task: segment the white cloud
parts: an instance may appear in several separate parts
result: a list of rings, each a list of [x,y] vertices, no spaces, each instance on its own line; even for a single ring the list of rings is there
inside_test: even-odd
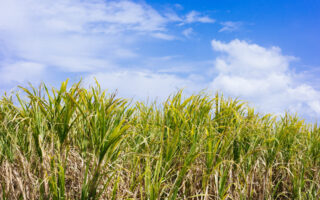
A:
[[[195,33],[194,32],[192,28],[188,28],[184,30],[183,29],[182,33],[185,37],[190,38],[191,35]]]
[[[109,1],[97,0],[93,1],[69,0],[59,0],[55,1],[43,0],[27,0],[23,1],[19,0],[10,0],[12,1],[1,2],[2,7],[1,12],[2,17],[1,25],[5,24],[10,25],[13,19],[16,22],[28,22],[27,26],[31,23],[38,26],[55,31],[68,32],[72,31],[79,32],[91,32],[88,26],[99,27],[102,33],[109,29],[108,25],[113,24],[120,30],[127,29],[145,31],[157,31],[165,29],[165,26],[168,20],[151,7],[146,4],[140,4],[129,1]],[[11,25],[13,29],[17,28],[16,25]],[[11,12],[13,11],[18,11],[19,13]]]
[[[161,100],[165,100],[168,96],[179,89],[185,88],[186,94],[190,94],[195,91],[199,91],[201,88],[200,84],[194,84],[194,77],[183,78],[170,74],[150,72],[151,71],[136,71],[122,70],[120,71],[95,73],[90,75],[84,80],[87,85],[94,85],[94,78],[96,78],[103,88],[105,88],[111,91],[118,90],[120,95],[129,98],[133,98],[136,100],[145,100],[148,98]]]
[[[176,38],[174,36],[167,34],[159,32],[155,33],[152,34],[153,37],[165,40],[173,40]]]
[[[44,77],[43,76],[45,72],[45,68],[46,67],[41,64],[32,62],[16,62],[14,63],[6,64],[0,67],[0,77],[1,83],[6,84],[8,84],[12,82],[22,83],[26,81],[40,81],[40,79]]]
[[[12,0],[8,1],[0,1],[0,38],[6,46],[13,50],[13,57],[24,60],[30,60],[41,63],[48,66],[58,67],[61,71],[81,72],[94,71],[113,67],[118,60],[126,58],[139,57],[133,47],[139,38],[147,36],[163,39],[174,39],[166,32],[166,27],[170,20],[146,4],[140,4],[129,1],[109,1],[97,0],[93,1],[71,0],[59,0],[55,1],[43,0]],[[0,47],[1,51],[7,51],[4,45]]]
[[[258,45],[245,42],[236,39],[228,43],[224,43],[216,40],[212,40],[212,46],[215,51],[222,54],[215,59],[215,68],[217,75],[211,83],[211,88],[215,90],[219,90],[230,96],[239,97],[244,100],[251,102],[258,107],[260,111],[267,112],[282,113],[286,110],[293,112],[298,112],[306,116],[320,116],[320,112],[319,108],[320,102],[320,92],[315,89],[311,86],[297,81],[292,71],[289,67],[290,62],[296,58],[283,55],[279,47],[264,48]]]
[[[232,32],[237,30],[240,29],[240,28],[242,24],[241,22],[225,21],[227,22],[222,22],[221,24],[223,27],[218,31],[221,32]]]
[[[194,11],[185,16],[178,16],[174,11],[166,12],[159,12],[146,3],[125,0],[121,1],[114,1],[96,0],[92,1],[74,0],[58,0],[54,1],[48,0],[0,0],[0,40],[4,45],[0,45],[0,52],[10,52],[9,58],[13,57],[18,60],[30,61],[40,63],[46,66],[54,67],[63,72],[95,72],[103,70],[117,68],[123,60],[136,58],[138,60],[140,55],[137,51],[139,42],[144,41],[146,38],[151,39],[173,40],[177,38],[167,26],[174,24],[177,25],[186,18],[188,23],[197,22],[213,22],[210,18]]]
[[[204,15],[200,15],[202,14],[196,11],[192,11],[190,12],[186,15],[184,22],[183,21],[183,25],[185,23],[193,23],[197,22],[204,23],[214,23],[215,21],[214,19],[210,18],[211,17]]]
[[[215,51],[220,52],[226,53],[226,56],[219,57],[216,61],[216,65],[220,71],[225,73],[232,72],[236,74],[246,75],[251,78],[254,73],[259,73],[255,75],[261,75],[262,72],[276,72],[281,73],[287,71],[289,66],[289,62],[297,58],[290,56],[286,56],[282,55],[280,47],[272,47],[268,49],[255,44],[249,44],[246,42],[235,39],[229,43],[224,43],[219,41],[213,40],[212,42],[212,46]]]

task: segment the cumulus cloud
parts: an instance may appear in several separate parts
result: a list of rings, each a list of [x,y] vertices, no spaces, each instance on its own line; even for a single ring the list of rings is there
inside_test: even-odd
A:
[[[251,102],[258,107],[260,111],[269,112],[273,112],[279,114],[286,110],[293,112],[298,112],[310,116],[320,116],[319,108],[320,102],[320,92],[315,89],[311,86],[297,81],[292,70],[289,66],[290,62],[297,58],[283,55],[279,47],[273,47],[267,48],[236,39],[228,43],[213,40],[212,43],[213,50],[221,54],[215,60],[215,68],[217,75],[211,83],[211,89],[223,91],[225,94],[247,100]]]

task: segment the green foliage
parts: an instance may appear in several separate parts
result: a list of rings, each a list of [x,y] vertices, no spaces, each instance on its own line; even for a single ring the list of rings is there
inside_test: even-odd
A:
[[[245,103],[236,99],[227,99],[218,94],[211,96],[203,92],[188,97],[184,96],[182,90],[172,95],[163,104],[138,102],[131,104],[128,100],[117,97],[115,93],[104,92],[98,83],[93,87],[88,88],[82,87],[80,82],[70,86],[66,80],[59,89],[50,89],[42,83],[37,89],[31,86],[27,88],[21,87],[23,94],[4,95],[0,101],[0,196],[4,199],[134,199],[312,199],[320,199],[320,128],[316,125],[307,124],[296,116],[287,114],[280,118],[269,115],[263,115],[256,112]]]

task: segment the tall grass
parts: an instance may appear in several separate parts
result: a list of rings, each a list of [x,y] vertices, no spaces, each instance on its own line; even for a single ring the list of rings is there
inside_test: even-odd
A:
[[[82,87],[80,82],[68,87],[68,81],[62,83],[60,89],[48,88],[44,83],[37,87],[20,88],[23,94],[4,95],[0,101],[0,194],[3,199],[173,199],[320,199],[320,127],[316,124],[307,124],[296,116],[287,114],[280,118],[257,113],[240,100],[227,99],[220,95],[211,96],[203,92],[185,98],[181,90],[170,96],[166,101],[150,103],[138,102],[134,103],[102,90],[98,84],[88,89]]]

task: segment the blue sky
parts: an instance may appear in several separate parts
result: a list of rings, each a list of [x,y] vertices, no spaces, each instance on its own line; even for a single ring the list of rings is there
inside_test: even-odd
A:
[[[67,78],[76,81],[83,77],[84,84],[93,84],[93,77],[97,78],[103,87],[111,91],[118,89],[121,96],[138,99],[155,98],[161,99],[180,88],[184,88],[186,95],[205,89],[209,92],[221,91],[227,96],[236,97],[248,101],[260,111],[280,114],[285,111],[296,112],[313,121],[319,120],[320,114],[320,44],[320,2],[315,0],[300,1],[296,0],[268,1],[257,0],[183,1],[145,1],[67,0],[0,0],[0,92],[13,90],[18,85],[24,85],[28,82],[38,84],[42,81],[55,86]]]

